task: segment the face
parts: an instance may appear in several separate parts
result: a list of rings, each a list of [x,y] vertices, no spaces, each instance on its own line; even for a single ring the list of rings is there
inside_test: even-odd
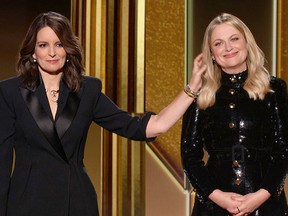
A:
[[[222,69],[224,71],[231,74],[238,73],[243,71],[247,69],[246,63],[247,53],[248,55],[247,45],[246,41],[242,33],[233,26],[225,23],[216,26],[211,35],[211,45],[212,57]]]
[[[38,32],[36,41],[35,50],[33,56],[33,58],[37,60],[38,66],[41,73],[45,72],[51,74],[57,74],[61,73],[64,65],[66,61],[66,52],[61,43],[55,32],[49,27],[44,27]]]

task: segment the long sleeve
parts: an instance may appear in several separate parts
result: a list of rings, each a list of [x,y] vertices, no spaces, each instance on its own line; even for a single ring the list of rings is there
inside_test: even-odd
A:
[[[272,83],[272,87],[274,91],[272,95],[273,99],[273,110],[274,116],[272,116],[272,122],[274,126],[273,137],[274,135],[274,141],[271,155],[271,159],[269,167],[266,175],[263,180],[262,187],[269,191],[273,196],[278,196],[282,192],[284,185],[285,178],[287,174],[288,158],[288,115],[287,94],[286,83],[282,80],[278,79]]]
[[[153,113],[151,112],[146,112],[142,117],[136,116],[132,116],[128,113],[120,108],[104,94],[101,94],[97,107],[95,110],[95,120],[99,125],[108,130],[121,136],[134,140],[145,140],[148,142],[154,140],[154,138],[148,139],[146,136],[146,129],[148,122],[150,118]]]
[[[181,149],[182,165],[187,176],[190,182],[194,188],[197,192],[198,199],[203,203],[207,201],[209,196],[212,192],[217,187],[211,178],[203,160],[204,154],[202,137],[201,136],[201,128],[199,111],[196,107],[196,103],[193,103],[188,109],[184,115],[182,124],[181,145]]]
[[[4,93],[0,85],[0,117],[1,121],[0,128],[0,216],[5,216],[6,214],[8,190],[9,190],[10,178],[12,168],[13,154],[13,141],[14,127],[15,117],[10,107],[9,107],[5,99],[8,95],[7,93],[5,98]]]
[[[87,78],[87,85],[85,86],[87,92],[97,92],[96,97],[90,100],[94,100],[93,111],[93,121],[95,122],[105,129],[109,131],[132,140],[145,140],[148,142],[152,141],[156,138],[146,138],[146,129],[148,122],[150,118],[153,113],[151,112],[146,112],[142,117],[138,116],[133,116],[128,113],[120,108],[110,99],[106,95],[101,92],[102,85],[100,79],[95,79]]]

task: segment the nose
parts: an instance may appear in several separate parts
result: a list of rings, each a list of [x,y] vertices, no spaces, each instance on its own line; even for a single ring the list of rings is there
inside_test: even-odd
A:
[[[225,46],[226,51],[231,51],[232,49],[232,47],[230,43],[228,41],[227,43],[226,41]]]
[[[52,57],[55,57],[56,55],[56,53],[54,47],[50,47],[49,51],[49,55]]]

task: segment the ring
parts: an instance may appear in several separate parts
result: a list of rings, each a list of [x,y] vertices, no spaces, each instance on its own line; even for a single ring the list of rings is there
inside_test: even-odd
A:
[[[240,213],[241,212],[239,208],[237,206],[238,213]]]

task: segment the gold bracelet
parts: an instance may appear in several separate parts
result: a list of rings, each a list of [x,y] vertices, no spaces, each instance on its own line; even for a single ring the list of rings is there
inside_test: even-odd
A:
[[[192,91],[189,85],[185,85],[187,86],[184,88],[184,91],[188,96],[193,98],[194,99],[195,99],[199,96],[200,92],[201,91],[196,92]]]

